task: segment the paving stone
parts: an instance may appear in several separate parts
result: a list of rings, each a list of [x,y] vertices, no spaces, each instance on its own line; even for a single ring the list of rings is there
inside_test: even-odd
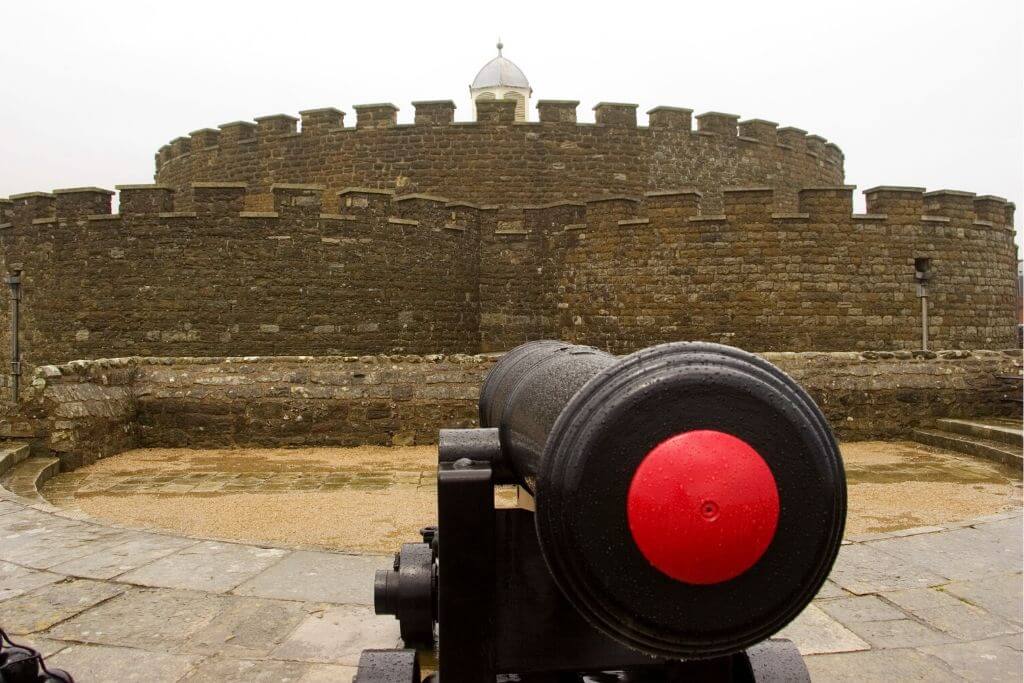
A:
[[[165,535],[140,533],[129,536],[128,540],[104,549],[99,552],[56,565],[51,569],[70,575],[101,579],[109,579],[149,563],[155,560],[197,543],[195,540]]]
[[[906,618],[907,615],[897,608],[873,595],[860,596],[823,601],[817,605],[825,612],[842,623],[889,620]]]
[[[290,551],[208,541],[203,541],[121,576],[120,580],[141,585],[218,592],[228,591],[260,572],[286,555]]]
[[[201,658],[194,655],[182,655],[143,651],[130,648],[76,644],[66,648],[47,661],[48,665],[65,669],[74,676],[76,683],[109,683],[115,681],[119,683],[173,683],[179,680],[200,662]]]
[[[1021,653],[1011,648],[989,641],[967,643],[921,648],[922,652],[942,660],[955,672],[969,680],[1012,683],[1020,683],[1024,678]]]
[[[881,593],[882,597],[894,603],[901,608],[911,613],[915,613],[920,610],[954,606],[962,603],[959,599],[945,592],[942,587],[932,588],[911,589]]]
[[[182,683],[226,683],[230,682],[247,683],[299,683],[311,665],[303,662],[286,661],[240,659],[218,656],[208,658],[195,666],[191,673],[181,679]],[[334,679],[339,683],[346,682],[351,679]]]
[[[0,602],[26,593],[46,585],[61,581],[65,578],[58,574],[23,567],[11,563],[0,561]]]
[[[779,632],[776,637],[791,639],[803,655],[863,650],[869,648],[869,644],[821,610],[817,605],[811,604],[792,622]]]
[[[4,627],[9,633],[20,634],[39,632],[120,594],[125,590],[123,586],[103,582],[79,579],[54,583],[26,594],[5,601],[2,605],[2,619]]]
[[[891,683],[895,681],[963,681],[945,662],[912,649],[894,649],[811,656],[804,658],[813,681],[853,681],[867,683]]]
[[[1021,574],[1007,574],[973,581],[951,583],[943,587],[944,591],[982,608],[1018,626],[1022,624],[1022,609],[1024,609],[1024,593]]]
[[[271,655],[276,658],[339,664],[356,667],[361,650],[368,648],[393,648],[399,646],[400,638],[398,621],[389,616],[375,616],[371,608],[360,606],[339,606],[307,617],[298,627]]]
[[[150,589],[130,589],[115,599],[77,616],[51,629],[46,635],[54,638],[101,644],[120,645],[166,651],[178,646],[201,629],[209,625],[226,606],[227,597],[186,591]]]
[[[307,672],[299,679],[299,683],[347,683],[353,679],[357,671],[357,667],[353,666],[346,666],[322,664],[309,664]]]
[[[1006,636],[976,642],[991,642],[1011,648],[1019,652],[1024,650],[1024,636],[1021,634],[1014,634]]]
[[[911,619],[891,620],[867,622],[852,622],[847,624],[848,628],[868,642],[875,648],[886,649],[915,647],[947,643],[956,641],[955,637],[949,634],[941,632]]]
[[[9,501],[4,500],[0,500],[0,515],[4,515],[13,512],[18,511],[23,508],[19,505]]]
[[[851,544],[842,547],[835,565],[830,575],[830,579],[842,588],[852,593],[860,595],[903,589],[928,587],[945,583],[946,579],[942,576],[929,571],[905,559],[895,557],[869,544]],[[891,543],[905,543],[919,537],[892,539]]]
[[[990,519],[994,521],[979,522],[977,519],[973,526],[979,530],[993,533],[1006,534],[1010,539],[1014,538],[1020,540],[1024,534],[1024,516],[1019,509],[1014,511],[992,515],[982,519]]]
[[[850,593],[846,592],[830,580],[826,580],[826,581],[814,599],[826,599],[844,597],[849,597]]]
[[[11,639],[19,645],[24,645],[36,650],[45,658],[47,658],[70,645],[70,643],[38,636],[39,635],[20,635]]]
[[[296,626],[308,616],[313,608],[305,603],[254,598],[225,597],[226,608],[207,625],[198,630],[180,646],[180,651],[239,657],[261,657],[266,655],[294,630]]]
[[[968,527],[937,534],[930,534],[878,541],[865,544],[952,580],[976,579],[984,576],[1020,571],[1022,550],[1020,538],[1013,539],[1008,531],[1019,527],[1009,524],[1013,519],[988,525],[995,528],[1000,524],[1008,525],[1005,529],[979,529]]]
[[[362,556],[310,551],[296,551],[289,556],[233,590],[234,594],[345,604],[373,604],[373,585],[375,570],[391,566],[391,558],[384,556]]]
[[[83,524],[45,514],[40,514],[0,529],[0,557],[11,562],[39,569],[45,569],[64,562],[98,552],[118,544],[124,540],[124,531]],[[0,517],[0,527],[6,519],[22,517],[20,512]]]
[[[961,605],[923,610],[919,610],[914,614],[921,620],[938,629],[964,640],[979,640],[1019,632],[1021,627],[998,618],[981,609],[962,602]]]

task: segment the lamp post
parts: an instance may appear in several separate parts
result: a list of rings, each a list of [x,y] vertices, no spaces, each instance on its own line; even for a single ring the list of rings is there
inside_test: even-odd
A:
[[[21,294],[21,270],[13,270],[4,279],[10,289],[11,297],[10,332],[11,369],[10,376],[11,398],[16,403],[19,399],[19,389],[21,370],[19,340],[19,321]]]

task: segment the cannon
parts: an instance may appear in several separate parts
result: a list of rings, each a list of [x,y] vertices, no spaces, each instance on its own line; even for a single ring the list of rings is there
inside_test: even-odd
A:
[[[846,512],[845,474],[835,439],[819,407],[793,379],[767,361],[735,348],[711,343],[668,343],[618,358],[594,348],[539,340],[518,347],[501,357],[483,382],[479,402],[479,429],[440,430],[436,526],[421,530],[421,542],[404,544],[391,568],[376,572],[374,591],[376,613],[396,616],[406,649],[363,651],[355,683],[420,680],[418,650],[436,653],[436,677],[442,681],[549,680],[756,681],[809,679],[802,657],[790,641],[770,638],[805,608],[825,582],[840,547]],[[495,486],[516,485],[520,494],[515,508],[495,507]]]

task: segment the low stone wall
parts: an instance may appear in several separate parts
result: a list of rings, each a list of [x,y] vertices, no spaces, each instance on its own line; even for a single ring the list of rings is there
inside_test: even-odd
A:
[[[0,432],[31,437],[72,466],[134,446],[276,446],[434,443],[439,428],[474,426],[479,385],[497,355],[415,356],[191,358],[135,358],[88,361],[39,368],[18,411],[0,420]],[[1014,389],[998,376],[1021,373],[1020,351],[947,351],[937,352],[766,353],[762,355],[791,375],[815,397],[841,439],[893,438],[930,419],[945,416],[972,417],[1019,414],[1019,405],[1009,400]]]
[[[420,356],[278,357],[182,359],[139,359],[134,387],[138,414],[138,444],[147,446],[300,445],[405,445],[436,442],[439,427],[468,427],[476,424],[478,391],[482,380],[497,356]]]
[[[97,361],[76,361],[59,366],[48,365],[37,368],[32,382],[22,393],[23,400],[16,405],[8,403],[0,408],[0,437],[31,438],[34,451],[58,456],[65,468],[73,468],[133,447],[137,444],[136,419],[137,414],[134,387],[137,365],[134,359],[113,359]]]
[[[999,376],[1019,375],[1022,367],[1021,350],[992,351],[986,350],[965,351],[953,350],[936,352],[907,351],[887,352],[768,353],[759,354],[788,373],[810,393],[828,418],[835,432],[841,439],[894,438],[907,433],[910,429],[941,417],[963,417],[1020,416],[1020,404],[1010,400],[1020,391]]]

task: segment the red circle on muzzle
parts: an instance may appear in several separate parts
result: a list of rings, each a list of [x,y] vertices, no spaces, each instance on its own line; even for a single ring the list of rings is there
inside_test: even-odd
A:
[[[649,452],[635,471],[627,496],[627,516],[633,538],[644,557],[657,569],[676,580],[691,584],[715,584],[735,578],[752,567],[766,551],[775,534],[779,513],[779,496],[774,476],[764,459],[746,442],[730,434],[713,430],[694,430],[670,437]]]

